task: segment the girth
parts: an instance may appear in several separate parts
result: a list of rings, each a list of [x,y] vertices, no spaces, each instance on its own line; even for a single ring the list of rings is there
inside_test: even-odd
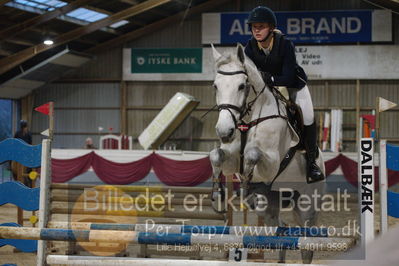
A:
[[[251,128],[255,126],[264,121],[272,119],[281,118],[287,121],[288,123],[288,119],[286,116],[278,115],[272,115],[270,116],[262,117],[247,123],[241,122],[243,123],[239,124],[237,128],[240,130],[241,134],[240,158],[240,174],[243,174],[243,161],[244,151],[247,139],[247,134],[250,129]],[[272,182],[273,183],[274,181],[288,165],[295,153],[296,149],[296,147],[291,147],[286,154],[280,164],[280,166],[278,172],[274,178]]]

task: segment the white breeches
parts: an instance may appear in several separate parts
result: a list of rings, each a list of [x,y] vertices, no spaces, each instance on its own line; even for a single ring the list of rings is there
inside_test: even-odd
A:
[[[303,114],[304,125],[307,126],[313,124],[314,120],[314,114],[313,105],[310,93],[308,88],[306,84],[301,90],[297,91],[296,98],[296,104],[300,106],[301,109]]]

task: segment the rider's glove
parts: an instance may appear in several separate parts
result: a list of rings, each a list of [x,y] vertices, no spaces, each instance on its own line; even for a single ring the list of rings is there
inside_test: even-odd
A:
[[[268,87],[273,87],[274,85],[274,81],[272,75],[268,72],[266,72],[260,71],[263,81],[265,82]]]

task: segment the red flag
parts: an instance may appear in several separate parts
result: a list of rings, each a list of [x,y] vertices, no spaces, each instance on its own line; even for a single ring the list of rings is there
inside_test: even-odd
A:
[[[367,121],[370,123],[371,129],[375,129],[375,115],[361,115],[361,117],[362,117]]]
[[[51,102],[47,103],[35,108],[34,110],[40,112],[44,114],[49,115],[50,111],[50,103]]]

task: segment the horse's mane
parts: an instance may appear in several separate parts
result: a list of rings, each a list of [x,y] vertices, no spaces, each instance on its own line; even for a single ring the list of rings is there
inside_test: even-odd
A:
[[[256,87],[258,87],[263,88],[264,84],[262,79],[258,71],[256,66],[252,60],[244,54],[245,57],[244,66],[241,62],[237,55],[233,52],[234,53],[230,53],[224,54],[217,59],[215,63],[217,69],[224,65],[234,65],[238,66],[241,70],[246,70],[250,75],[251,73],[252,81],[256,84],[252,84]]]
[[[258,71],[256,66],[254,62],[247,56],[245,54],[245,61],[246,67],[251,67],[254,71]]]

